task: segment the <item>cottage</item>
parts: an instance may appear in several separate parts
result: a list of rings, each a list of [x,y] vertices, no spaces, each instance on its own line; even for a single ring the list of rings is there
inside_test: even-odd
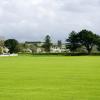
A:
[[[53,44],[52,42],[52,46],[50,48],[50,53],[62,53],[66,52],[66,46],[67,45],[63,44],[59,47],[58,44]],[[36,53],[45,53],[45,51],[43,47],[43,46],[45,42],[36,41],[38,42],[34,41],[36,42],[30,42],[26,41],[25,44],[30,45],[28,46],[32,45],[36,46]]]

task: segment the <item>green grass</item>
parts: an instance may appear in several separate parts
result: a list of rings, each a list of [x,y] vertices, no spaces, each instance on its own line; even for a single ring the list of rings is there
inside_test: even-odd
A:
[[[98,57],[87,56],[85,57],[54,57],[53,56],[49,57],[40,57],[24,56],[21,56],[17,57],[0,57],[0,100],[100,100],[100,59],[99,55]]]

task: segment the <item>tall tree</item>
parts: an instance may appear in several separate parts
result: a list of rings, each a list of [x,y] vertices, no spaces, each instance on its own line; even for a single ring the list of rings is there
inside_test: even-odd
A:
[[[60,47],[61,49],[62,45],[62,41],[60,40],[58,40],[58,47]]]
[[[4,45],[4,40],[0,40],[0,46],[3,47]]]
[[[51,38],[48,34],[45,38],[45,44],[44,42],[43,48],[44,48],[46,52],[50,52],[51,42]]]
[[[31,53],[36,53],[37,51],[37,46],[35,45],[30,45],[29,49],[33,52]]]
[[[100,36],[98,34],[96,40],[97,50],[100,51]]]
[[[70,51],[74,53],[79,46],[80,48],[80,44],[78,42],[78,34],[74,31],[72,31],[69,35],[68,39],[66,40],[67,42],[66,48],[69,49],[70,49]]]
[[[0,48],[0,54],[4,53],[3,52],[1,45]]]
[[[85,30],[83,30],[78,33],[79,41],[81,44],[81,45],[85,46],[88,52],[88,54],[90,54],[92,50],[94,45],[96,45],[97,40],[96,42],[97,35],[95,34],[91,31]]]
[[[18,41],[14,39],[9,39],[5,41],[4,44],[9,50],[10,53],[16,53],[16,46],[18,45]]]
[[[0,54],[4,53],[3,52],[4,42],[4,40],[0,40]]]

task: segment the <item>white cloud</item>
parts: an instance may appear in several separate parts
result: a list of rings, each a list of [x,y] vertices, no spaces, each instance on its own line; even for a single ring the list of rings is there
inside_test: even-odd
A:
[[[0,35],[6,36],[8,38],[16,38],[20,40],[38,40],[43,38],[47,33],[50,34],[56,38],[57,39],[65,39],[65,35],[66,37],[70,31],[74,30],[78,31],[85,28],[93,31],[99,34],[100,28],[99,29],[100,23],[100,1],[98,0],[44,0],[46,1],[42,0],[0,0]]]

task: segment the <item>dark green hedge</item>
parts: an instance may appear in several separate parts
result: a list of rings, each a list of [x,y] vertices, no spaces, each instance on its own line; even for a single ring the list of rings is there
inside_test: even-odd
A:
[[[44,55],[48,56],[52,55],[61,56],[87,56],[89,54],[87,53],[36,53],[32,55]],[[100,56],[100,53],[91,53],[90,56]]]
[[[31,55],[36,56],[87,56],[89,54],[85,53],[36,53],[32,54],[26,53],[21,53],[18,55],[24,55],[22,56],[26,55],[26,56],[30,55],[33,56]],[[91,53],[90,56],[100,56],[100,53]]]

